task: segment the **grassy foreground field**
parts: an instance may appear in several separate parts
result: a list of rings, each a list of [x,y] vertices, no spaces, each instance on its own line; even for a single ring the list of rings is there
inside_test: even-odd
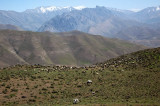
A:
[[[95,65],[88,67],[77,67],[57,66],[23,65],[24,66],[18,65],[1,69],[0,72],[0,105],[38,105],[42,106],[47,105],[73,105],[73,99],[77,98],[81,101],[76,105],[100,105],[104,104],[109,105],[128,105],[126,104],[135,105],[160,105],[160,48],[152,49],[141,51],[126,55],[107,61],[103,63],[98,63]],[[88,79],[93,83],[87,84]]]

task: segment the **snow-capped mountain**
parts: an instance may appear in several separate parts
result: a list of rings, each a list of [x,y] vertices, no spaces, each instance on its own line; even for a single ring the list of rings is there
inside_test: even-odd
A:
[[[68,31],[77,30],[89,33],[95,34],[95,33],[96,32],[96,34],[104,35],[109,35],[113,34],[114,31],[115,33],[115,29],[119,29],[124,28],[125,24],[122,24],[125,22],[120,20],[123,19],[127,19],[127,17],[124,12],[118,11],[120,10],[111,9],[105,8],[107,7],[96,6],[96,8],[88,8],[84,9],[81,11],[72,11],[68,13],[64,13],[64,14],[53,17],[53,18],[45,23],[40,27],[38,31],[43,32],[43,31],[58,32],[63,32]],[[125,21],[127,24],[126,26],[130,25]],[[101,31],[95,32],[100,29]],[[111,26],[113,27],[111,28],[107,28]],[[106,31],[109,29],[111,31]],[[105,32],[107,33],[104,33]]]
[[[128,10],[116,9],[116,8],[99,7],[99,6],[96,6],[96,8],[87,8],[83,6],[71,7],[71,6],[68,6],[68,7],[56,7],[57,6],[39,7],[34,9],[29,9],[23,12],[5,11],[2,10],[0,11],[0,24],[11,24],[11,25],[15,25],[20,27],[25,30],[37,31],[43,25],[50,20],[53,19],[53,18],[57,20],[55,20],[57,24],[56,25],[59,25],[60,23],[57,22],[66,22],[74,21],[72,18],[73,18],[74,15],[74,18],[76,21],[77,24],[82,23],[79,25],[77,25],[86,30],[88,30],[87,28],[90,28],[89,26],[91,23],[92,25],[96,23],[103,22],[106,20],[106,18],[101,18],[107,16],[121,18],[126,20],[135,20],[141,22],[149,24],[148,23],[160,23],[160,6],[157,6],[157,7],[149,7],[138,12],[133,12]],[[66,21],[65,20],[66,18],[65,14],[69,14],[69,16],[71,16],[69,21],[68,21],[68,19]],[[60,19],[59,18],[54,18],[55,17],[59,16],[59,17],[62,17]],[[70,25],[70,23],[67,24],[66,23],[64,23],[65,25]],[[81,24],[85,25],[85,27],[82,27]],[[66,29],[69,27],[66,27]],[[71,30],[72,28],[70,27]],[[63,16],[62,14],[64,14]],[[60,20],[62,18],[62,20]],[[71,26],[73,26],[72,24]],[[77,14],[80,13],[80,14]],[[98,22],[95,21],[98,21]],[[62,27],[59,27],[62,28]]]
[[[145,9],[149,11],[147,12],[155,12],[160,11],[160,6],[156,6],[158,7],[152,7]]]
[[[134,17],[138,20],[146,23],[157,23],[158,22],[159,24],[160,20],[160,6],[156,6],[158,7],[149,7],[140,11],[136,13],[135,13],[133,17]]]
[[[68,11],[77,10],[81,10],[87,7],[82,6],[70,7],[71,6],[61,7],[52,6],[44,7],[42,6],[34,9],[32,9],[27,10],[24,12],[31,13],[29,12],[40,13],[46,13],[51,12],[64,11]]]
[[[71,12],[73,10],[81,10],[85,8],[84,6],[70,7],[59,7],[51,6],[49,7],[40,7],[33,9],[29,9],[23,12],[7,11],[5,11],[1,10],[0,13],[0,24],[9,24],[18,26],[25,30],[30,30],[35,31],[44,23],[54,17],[58,15],[60,15],[64,13]]]
[[[160,6],[156,6],[158,7],[149,7],[138,12],[149,14],[152,13],[155,13],[160,12]]]

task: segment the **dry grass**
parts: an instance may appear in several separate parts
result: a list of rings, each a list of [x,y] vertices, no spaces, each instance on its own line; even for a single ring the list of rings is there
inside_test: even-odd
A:
[[[48,105],[72,105],[73,99],[77,98],[81,101],[78,105],[111,105],[136,105],[138,106],[142,104],[145,105],[159,105],[160,103],[160,48],[156,48],[158,49],[154,49],[137,52],[104,62],[93,66],[88,67],[84,67],[76,68],[78,67],[55,66],[45,66],[35,65],[31,66],[23,65],[24,66],[19,65],[2,69],[0,72],[0,105],[41,105],[39,106]],[[92,84],[87,85],[87,80],[92,80]]]

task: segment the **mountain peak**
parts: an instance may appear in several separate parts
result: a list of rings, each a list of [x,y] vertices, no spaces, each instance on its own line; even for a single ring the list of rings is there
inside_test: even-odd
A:
[[[160,10],[160,6],[157,6],[156,9],[158,12]]]
[[[158,7],[151,7],[147,8],[148,12],[155,12],[160,11],[160,6],[156,6]]]
[[[155,7],[151,8],[151,11],[156,12],[156,11],[160,11],[160,6]]]

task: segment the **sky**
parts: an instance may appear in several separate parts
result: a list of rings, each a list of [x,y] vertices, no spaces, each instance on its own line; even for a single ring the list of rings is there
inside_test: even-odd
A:
[[[44,6],[61,6],[59,7],[68,6],[80,6],[91,7],[102,6],[116,8],[120,9],[135,10],[143,9],[147,7],[159,6],[160,4],[160,0],[0,0],[0,10],[9,10],[21,12],[26,10],[27,9],[33,9],[37,7]]]

